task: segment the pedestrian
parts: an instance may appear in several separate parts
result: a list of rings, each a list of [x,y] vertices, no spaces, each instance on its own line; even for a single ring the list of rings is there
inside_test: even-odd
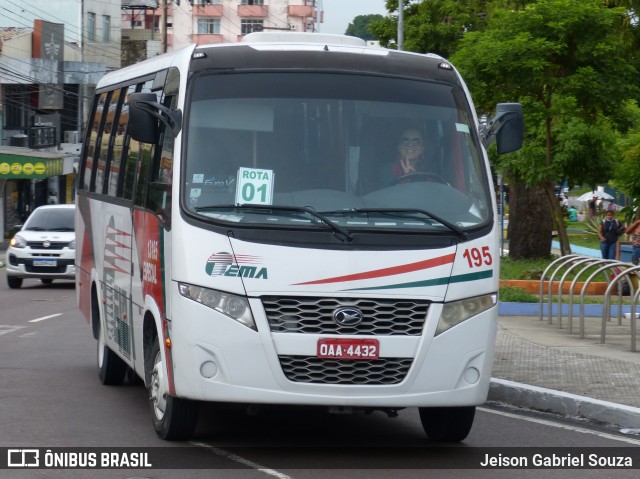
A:
[[[567,211],[568,217],[568,221],[571,222],[577,222],[578,220],[578,213],[574,206],[570,206]]]
[[[561,207],[568,207],[568,199],[562,194],[560,194],[558,198],[559,198],[559,202]]]
[[[608,210],[605,215],[605,219],[601,221],[598,229],[598,233],[601,241],[600,246],[603,259],[616,259],[616,244],[620,235],[624,233],[625,229],[624,225],[620,221],[615,218],[615,212],[612,210]]]
[[[640,258],[640,208],[637,214],[636,219],[631,225],[626,228],[625,233],[631,235],[631,240],[633,251],[632,258],[632,262],[634,265],[638,265]]]
[[[591,218],[595,218],[597,214],[597,202],[598,198],[597,195],[593,195],[592,199],[588,202],[588,206],[589,216]]]

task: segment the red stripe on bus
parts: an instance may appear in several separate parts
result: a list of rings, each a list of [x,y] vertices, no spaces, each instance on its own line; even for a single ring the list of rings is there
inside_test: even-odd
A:
[[[369,279],[402,274],[417,271],[447,264],[453,263],[455,256],[454,252],[451,254],[418,262],[359,273],[299,283],[293,285],[303,285],[322,284]]]

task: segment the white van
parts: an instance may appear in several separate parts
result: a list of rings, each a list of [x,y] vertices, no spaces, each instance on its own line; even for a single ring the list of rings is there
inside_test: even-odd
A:
[[[75,280],[75,229],[74,225],[75,205],[71,204],[62,205],[47,205],[36,208],[19,231],[11,240],[6,255],[6,270],[8,286],[13,289],[20,288],[24,278],[38,278],[45,284],[49,284],[55,279]]]

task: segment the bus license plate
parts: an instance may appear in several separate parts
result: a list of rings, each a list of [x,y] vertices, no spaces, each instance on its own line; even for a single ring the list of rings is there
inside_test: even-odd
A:
[[[379,341],[376,339],[349,339],[327,338],[318,339],[317,348],[317,357],[327,359],[365,360],[372,360],[379,358]]]
[[[41,259],[34,259],[33,262],[33,266],[57,267],[57,260]]]

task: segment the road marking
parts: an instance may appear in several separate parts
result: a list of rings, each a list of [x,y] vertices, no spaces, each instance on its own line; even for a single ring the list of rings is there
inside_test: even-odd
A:
[[[9,333],[14,332],[25,327],[26,326],[20,326],[4,325],[0,325],[0,335],[6,334]]]
[[[46,320],[47,319],[49,319],[63,315],[61,314],[63,313],[58,313],[56,314],[50,315],[38,318],[31,320],[29,320],[29,322],[34,323]]]
[[[29,332],[31,333],[26,333],[18,336],[22,338],[38,334],[35,332]]]
[[[1,335],[17,331],[26,327],[26,326],[2,325],[0,325],[0,335]],[[64,315],[62,313],[53,314],[27,321],[33,323],[41,322],[42,321],[53,318]],[[27,333],[20,336],[23,337],[36,333]]]
[[[590,430],[585,428],[559,423],[549,420],[534,418],[512,413],[490,409],[482,407],[478,407],[477,409],[485,412],[522,420],[540,424],[582,433],[595,435],[600,437],[636,445],[640,445],[640,440],[637,440],[603,432]]]
[[[207,449],[216,454],[252,468],[273,477],[280,479],[291,479],[291,476],[279,472],[273,469],[267,468],[259,464],[253,462],[245,458],[208,444],[199,442],[190,442],[191,445]]]

